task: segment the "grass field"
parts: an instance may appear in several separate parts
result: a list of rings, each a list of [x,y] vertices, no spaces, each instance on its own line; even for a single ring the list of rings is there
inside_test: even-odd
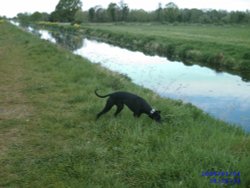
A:
[[[107,39],[108,42],[135,50],[139,50],[151,54],[157,54],[166,56],[170,59],[179,60],[188,63],[193,63],[208,66],[219,70],[234,71],[250,80],[250,25],[208,25],[186,24],[188,25],[180,24],[156,24],[152,23],[146,24],[133,24],[125,23],[115,24],[111,23],[103,24],[97,24],[87,24],[83,25],[83,28],[87,29],[87,33],[91,36],[97,36],[102,39]]]
[[[151,37],[155,37],[172,38],[175,40],[180,40],[203,42],[213,43],[217,43],[225,45],[231,45],[239,47],[248,47],[249,49],[250,43],[250,34],[249,32],[250,26],[246,25],[220,25],[222,26],[214,25],[209,25],[187,24],[188,25],[181,24],[173,25],[155,24],[150,24],[89,24],[86,26],[93,28],[108,30],[117,33],[122,33],[126,32],[129,34],[140,34]]]
[[[247,187],[250,183],[250,136],[240,129],[212,118],[191,105],[176,101],[161,98],[150,91],[133,84],[125,77],[111,72],[65,50],[60,47],[35,37],[5,22],[0,22],[0,167],[0,187],[193,187],[210,187],[219,185],[211,182],[210,178],[225,179],[241,178],[238,187]],[[93,92],[96,87],[101,88],[103,93],[119,90],[127,90],[141,95],[162,112],[165,122],[161,124],[154,123],[146,116],[136,119],[132,117],[132,113],[126,108],[122,113],[120,117],[114,118],[111,112],[95,121],[95,115],[103,106],[106,101],[96,97]],[[240,176],[201,176],[206,171],[225,172],[240,172]]]

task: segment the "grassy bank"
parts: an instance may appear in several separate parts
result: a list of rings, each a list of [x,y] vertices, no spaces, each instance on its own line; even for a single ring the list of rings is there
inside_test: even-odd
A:
[[[210,183],[210,178],[234,178],[234,176],[223,176],[210,177],[202,176],[202,172],[213,171],[240,172],[241,187],[245,187],[250,184],[250,141],[249,134],[244,133],[241,129],[216,120],[189,104],[184,104],[180,102],[161,98],[150,91],[134,85],[125,77],[111,72],[99,66],[91,63],[55,45],[49,43],[6,23],[2,22],[0,26],[0,136],[1,153],[0,158],[0,187],[209,187],[219,184]],[[165,122],[160,125],[151,121],[148,117],[144,116],[138,119],[133,118],[129,110],[125,109],[118,118],[114,118],[111,112],[95,121],[95,115],[103,106],[106,101],[96,97],[93,92],[96,87],[101,88],[103,93],[119,90],[126,90],[139,94],[148,100],[154,106],[162,111]]]
[[[156,54],[167,57],[172,60],[177,60],[182,61],[188,64],[198,64],[210,67],[219,71],[227,71],[242,76],[243,79],[250,80],[250,36],[249,32],[250,26],[246,25],[200,25],[190,24],[192,25],[177,24],[171,25],[153,24],[103,24],[97,23],[99,24],[86,24],[81,27],[63,26],[61,27],[75,29],[84,28],[84,33],[91,37],[94,37],[119,46],[129,48],[129,49],[142,51],[148,54]],[[45,26],[48,23],[41,23]]]

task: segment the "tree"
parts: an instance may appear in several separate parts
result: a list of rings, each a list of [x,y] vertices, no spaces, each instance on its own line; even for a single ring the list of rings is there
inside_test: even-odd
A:
[[[93,7],[89,9],[88,12],[88,17],[90,22],[93,22],[95,17],[95,9]]]
[[[78,10],[75,14],[74,18],[74,22],[80,24],[84,22],[87,22],[88,18],[88,13],[86,12],[81,11],[83,10]]]
[[[234,11],[230,13],[231,21],[233,23],[243,23],[244,20],[246,16],[247,15],[243,12],[238,11]],[[247,22],[246,20],[245,22]]]
[[[49,14],[47,13],[34,12],[34,13],[30,15],[30,19],[32,22],[41,21],[48,21],[49,17]]]
[[[134,22],[148,22],[153,21],[153,19],[152,15],[148,12],[142,9],[138,9],[140,10],[131,10],[128,17],[128,20]]]
[[[26,26],[28,26],[31,21],[30,19],[30,15],[27,13],[18,13],[17,16],[17,18],[21,25]]]
[[[108,20],[106,10],[104,9],[100,6],[96,6],[95,9],[95,21],[98,22],[104,22]]]
[[[165,19],[166,21],[171,22],[177,21],[178,15],[179,15],[179,11],[178,7],[175,3],[171,2],[167,4],[166,5],[164,10],[165,14]]]
[[[121,0],[119,4],[120,4],[121,12],[121,21],[127,21],[129,12],[129,8],[127,4],[122,1],[124,0]]]
[[[189,10],[190,12],[190,18],[189,22],[194,23],[199,23],[200,19],[200,18],[204,13],[202,12],[204,11],[194,8]]]
[[[163,11],[162,5],[160,2],[158,5],[158,9],[156,11],[156,21],[161,22],[165,21],[164,20]]]
[[[117,11],[119,7],[118,7],[116,3],[110,3],[108,7],[107,11],[110,17],[112,22],[117,21]]]
[[[77,11],[80,10],[81,10],[82,5],[81,0],[60,0],[56,7],[55,11],[51,13],[51,21],[68,22],[72,22],[74,21],[74,17]]]

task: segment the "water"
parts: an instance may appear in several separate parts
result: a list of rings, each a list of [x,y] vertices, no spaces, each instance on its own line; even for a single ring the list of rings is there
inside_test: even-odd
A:
[[[187,66],[179,62],[172,62],[163,57],[146,55],[140,52],[135,52],[94,40],[90,40],[65,33],[51,33],[45,30],[40,30],[38,31],[28,27],[29,31],[37,34],[42,38],[61,45],[72,51],[76,54],[80,55],[94,63],[99,63],[103,66],[109,69],[126,75],[131,78],[134,83],[150,89],[162,96],[180,100],[191,103],[202,109],[215,117],[230,123],[234,123],[243,127],[246,131],[250,131],[250,82],[246,82],[241,79],[241,77],[225,73],[218,73],[211,69],[195,65],[191,66]]]

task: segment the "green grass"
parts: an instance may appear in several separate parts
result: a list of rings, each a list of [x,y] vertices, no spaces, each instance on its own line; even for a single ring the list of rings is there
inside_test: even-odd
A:
[[[87,27],[95,28],[100,29],[110,30],[116,33],[124,32],[125,31],[130,34],[142,34],[146,36],[155,37],[160,37],[178,39],[186,40],[191,41],[195,41],[212,42],[227,45],[227,44],[231,45],[235,45],[241,47],[250,47],[250,35],[248,31],[250,26],[246,25],[223,25],[219,26],[213,25],[200,25],[190,24],[186,25],[182,24],[173,25],[153,24],[111,24],[88,24]]]
[[[0,109],[2,113],[0,117],[0,146],[1,150],[0,161],[0,187],[211,187],[210,178],[202,176],[202,172],[209,171],[240,171],[241,182],[240,187],[247,187],[250,183],[250,141],[249,134],[245,133],[241,129],[214,119],[192,105],[172,100],[162,98],[148,90],[132,84],[127,78],[107,70],[67,51],[58,46],[49,43],[4,22],[0,24]],[[93,92],[97,87],[102,89],[102,93],[111,92],[115,90],[127,90],[142,96],[156,108],[161,110],[165,120],[164,124],[157,124],[146,116],[136,119],[129,110],[125,109],[119,117],[114,118],[111,112],[95,121],[95,115],[103,107],[105,100],[97,98]]]

